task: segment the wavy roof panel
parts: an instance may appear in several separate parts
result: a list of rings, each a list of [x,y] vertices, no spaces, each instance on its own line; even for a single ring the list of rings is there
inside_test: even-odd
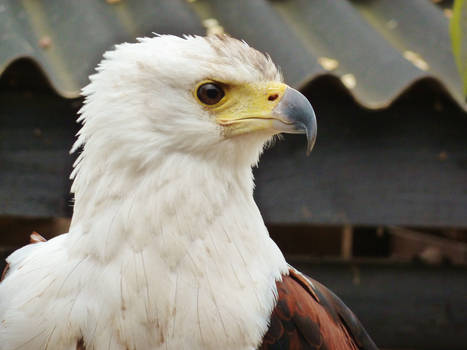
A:
[[[360,104],[369,108],[384,108],[418,80],[435,79],[463,109],[467,111],[467,104],[462,94],[462,85],[452,54],[446,11],[427,0],[361,0],[357,1],[331,0],[238,0],[234,1],[216,0],[142,0],[138,1],[118,0],[97,1],[93,0],[67,1],[41,0],[0,0],[0,74],[17,58],[29,57],[42,69],[53,87],[61,95],[68,98],[77,97],[81,88],[87,83],[88,77],[104,52],[117,43],[124,41],[134,41],[135,37],[151,35],[152,32],[178,34],[203,34],[223,31],[244,40],[261,50],[268,52],[281,67],[289,83],[301,89],[318,76],[331,75],[339,79]]]

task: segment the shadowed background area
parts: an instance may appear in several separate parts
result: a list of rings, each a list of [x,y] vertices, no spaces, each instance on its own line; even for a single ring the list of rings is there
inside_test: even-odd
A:
[[[302,91],[312,103],[318,118],[318,141],[310,157],[305,157],[305,138],[297,136],[287,136],[264,154],[255,175],[257,184],[255,195],[272,236],[284,251],[289,261],[333,289],[358,315],[378,345],[393,349],[464,349],[467,342],[467,143],[467,105],[462,95],[462,85],[452,56],[448,27],[451,2],[374,0],[356,1],[254,0],[224,1],[218,0],[176,1],[12,1],[0,0],[0,247],[2,257],[28,241],[29,235],[34,229],[48,238],[67,230],[72,209],[68,178],[74,157],[67,154],[77,131],[76,114],[82,103],[78,93],[104,52],[117,43],[155,32],[177,34],[229,33],[270,54],[281,67],[287,82]]]

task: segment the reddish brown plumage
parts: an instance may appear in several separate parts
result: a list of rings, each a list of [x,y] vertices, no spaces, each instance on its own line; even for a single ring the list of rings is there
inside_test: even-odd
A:
[[[86,347],[85,347],[83,339],[81,338],[77,343],[76,350],[86,350]]]
[[[7,276],[6,275],[9,269],[9,264],[6,264],[5,268],[3,270],[2,274],[0,278],[0,282],[4,280],[3,279]]]
[[[42,236],[38,233],[34,231],[33,231],[31,235],[30,236],[30,244],[42,242],[46,242],[47,240]]]
[[[331,292],[327,288],[303,275],[292,268],[288,276],[283,276],[282,282],[277,282],[278,294],[277,304],[271,315],[270,327],[263,340],[260,350],[283,350],[287,349],[300,350],[310,349],[331,350],[356,350],[360,349],[371,350],[378,349],[367,334],[363,327],[350,310]]]

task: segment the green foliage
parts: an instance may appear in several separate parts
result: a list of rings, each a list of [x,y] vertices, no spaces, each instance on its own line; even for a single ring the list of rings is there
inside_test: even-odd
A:
[[[454,56],[463,81],[464,96],[467,98],[467,1],[463,0],[455,0],[453,10],[453,14],[450,25],[450,31]]]

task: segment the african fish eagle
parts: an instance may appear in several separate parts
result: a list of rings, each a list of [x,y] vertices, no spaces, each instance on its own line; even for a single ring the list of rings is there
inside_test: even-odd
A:
[[[30,245],[16,251],[7,258],[8,268],[0,285],[0,350],[7,350],[98,350],[109,349],[122,350],[191,349],[195,350],[314,349],[377,349],[353,313],[328,289],[289,266],[280,250],[271,239],[253,197],[253,168],[266,144],[278,133],[306,133],[310,152],[316,136],[316,119],[311,105],[302,94],[283,83],[280,72],[268,56],[229,36],[202,37],[161,35],[119,45],[105,54],[90,82],[82,91],[85,101],[78,120],[83,124],[72,151],[80,150],[73,172],[74,211],[69,232],[47,241],[36,235]]]

